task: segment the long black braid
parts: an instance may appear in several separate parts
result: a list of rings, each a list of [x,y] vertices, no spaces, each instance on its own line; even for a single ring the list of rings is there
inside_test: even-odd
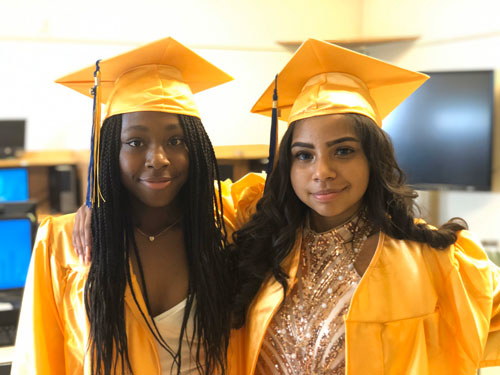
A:
[[[193,309],[193,336],[190,341],[197,339],[196,360],[200,373],[208,375],[214,373],[225,374],[226,353],[229,337],[230,310],[229,306],[228,275],[224,249],[226,234],[223,218],[221,192],[217,165],[213,148],[200,120],[192,116],[179,115],[179,121],[185,135],[186,145],[189,151],[189,173],[187,182],[180,192],[184,215],[184,237],[190,277],[188,294],[179,343],[185,334],[189,313]],[[93,258],[85,288],[85,304],[90,326],[89,346],[93,375],[114,375],[120,367],[122,375],[131,371],[125,325],[124,298],[125,290],[128,284],[138,307],[147,323],[147,312],[140,309],[135,291],[131,288],[130,249],[136,247],[127,192],[121,183],[119,162],[121,123],[121,114],[106,119],[102,127],[99,167],[100,188],[106,202],[93,209],[91,219]],[[179,374],[181,360],[180,356],[181,344],[176,354],[171,351]],[[162,346],[169,349],[158,335],[153,323],[150,329]],[[219,195],[215,193],[214,180],[219,184]]]

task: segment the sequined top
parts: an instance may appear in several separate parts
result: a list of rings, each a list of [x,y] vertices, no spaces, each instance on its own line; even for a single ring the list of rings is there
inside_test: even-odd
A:
[[[256,375],[345,374],[344,340],[345,332],[343,317],[348,311],[351,299],[360,279],[354,267],[354,262],[360,247],[366,239],[369,229],[359,225],[362,219],[358,216],[346,224],[323,233],[316,233],[307,226],[304,230],[300,264],[297,276],[297,282],[287,297],[284,304],[274,316],[266,331],[256,369]]]

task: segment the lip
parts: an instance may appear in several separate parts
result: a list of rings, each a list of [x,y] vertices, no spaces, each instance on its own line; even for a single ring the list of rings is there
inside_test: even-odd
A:
[[[318,191],[311,194],[313,198],[321,202],[326,202],[336,198],[338,196],[347,188],[341,188],[339,189],[327,189]]]
[[[167,177],[161,177],[159,178],[141,178],[140,177],[139,182],[149,188],[155,190],[159,190],[163,189],[167,187],[172,183],[172,179]]]

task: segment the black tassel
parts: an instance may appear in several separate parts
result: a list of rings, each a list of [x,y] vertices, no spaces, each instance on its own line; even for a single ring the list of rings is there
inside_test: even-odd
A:
[[[278,75],[276,75],[275,80],[275,87],[273,93],[273,102],[271,120],[270,142],[269,147],[269,156],[268,160],[266,183],[265,188],[266,190],[268,185],[267,182],[272,172],[274,167],[274,163],[278,145],[277,139],[278,117],[278,102],[277,83]]]

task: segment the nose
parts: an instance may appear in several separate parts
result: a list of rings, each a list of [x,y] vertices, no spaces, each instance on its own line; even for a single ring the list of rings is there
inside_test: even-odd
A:
[[[162,145],[157,146],[153,146],[147,155],[146,162],[146,167],[156,169],[160,169],[169,165],[170,165],[170,161],[166,152]]]
[[[335,179],[337,175],[333,162],[327,157],[319,156],[314,164],[314,168],[313,177],[314,180],[320,182]]]

